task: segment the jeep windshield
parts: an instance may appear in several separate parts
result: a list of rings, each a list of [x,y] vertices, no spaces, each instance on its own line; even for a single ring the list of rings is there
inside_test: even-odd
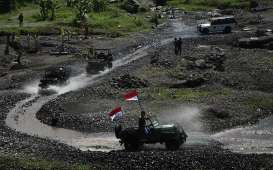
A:
[[[155,127],[159,126],[158,120],[154,117],[149,117],[148,119],[147,126],[150,126]]]

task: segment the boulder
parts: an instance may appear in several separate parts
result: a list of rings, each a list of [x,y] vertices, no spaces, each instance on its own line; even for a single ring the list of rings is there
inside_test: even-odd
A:
[[[190,78],[186,80],[184,80],[180,82],[170,85],[170,88],[193,88],[201,86],[204,84],[205,84],[206,80],[205,78],[201,77],[198,77],[194,78]]]
[[[254,37],[246,38],[242,38],[238,40],[238,46],[242,48],[262,48],[267,44],[273,42],[273,35],[271,35],[269,36]]]
[[[219,119],[226,119],[230,117],[230,114],[223,109],[218,107],[219,106],[215,106],[208,108],[206,111],[206,113],[210,115]]]
[[[130,74],[126,74],[122,76],[117,78],[113,78],[111,82],[112,85],[118,88],[135,88],[148,87],[148,81],[146,80],[142,80],[139,78],[134,76],[128,75]]]
[[[206,63],[207,62],[203,59],[200,59],[195,61],[195,66],[201,69],[206,69],[207,68]]]

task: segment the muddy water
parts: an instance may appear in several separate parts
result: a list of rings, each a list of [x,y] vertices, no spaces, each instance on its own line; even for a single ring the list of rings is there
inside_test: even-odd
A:
[[[224,147],[231,150],[235,152],[246,153],[268,153],[273,154],[273,117],[269,117],[269,118],[262,120],[259,121],[255,126],[238,128],[225,131],[215,134],[212,137],[220,142],[224,144]]]
[[[89,86],[98,81],[105,75],[117,68],[147,55],[147,49],[157,47],[169,43],[173,40],[173,36],[188,37],[192,37],[197,36],[196,32],[191,28],[184,25],[179,24],[180,20],[174,21],[174,34],[169,35],[164,38],[159,35],[153,40],[154,42],[137,50],[133,53],[128,55],[113,62],[113,68],[105,70],[93,76],[89,76],[85,73],[83,73],[70,79],[68,84],[64,86],[50,86],[51,89],[57,92],[57,95],[43,96],[38,96],[38,82],[35,82],[26,86],[24,92],[30,93],[33,95],[31,97],[18,103],[9,113],[7,117],[6,122],[7,126],[20,132],[35,136],[56,140],[81,149],[81,150],[102,151],[106,151],[116,150],[121,148],[118,142],[113,133],[96,133],[88,134],[65,129],[61,128],[56,128],[46,125],[42,123],[36,119],[36,114],[44,104],[54,99],[59,95],[82,88]],[[178,31],[177,27],[182,27]]]

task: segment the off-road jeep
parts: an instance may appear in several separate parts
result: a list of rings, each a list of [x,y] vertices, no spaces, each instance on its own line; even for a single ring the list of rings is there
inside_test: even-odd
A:
[[[99,71],[103,71],[106,68],[110,68],[112,67],[113,57],[110,49],[95,49],[90,53],[94,53],[89,55],[92,57],[88,57],[87,60],[88,64],[86,69],[88,74],[95,74]]]
[[[129,151],[135,151],[139,149],[143,144],[146,144],[165,143],[166,148],[169,150],[177,150],[186,140],[187,136],[185,132],[182,128],[179,128],[172,124],[170,125],[159,125],[157,121],[149,119],[150,124],[146,126],[147,132],[148,133],[143,134],[143,133],[139,131],[138,127],[132,127],[124,129],[122,129],[121,125],[117,125],[115,128],[115,133],[116,137],[120,139],[120,143],[124,145],[125,149]]]
[[[232,31],[237,23],[234,17],[232,16],[226,16],[224,17],[217,17],[209,19],[209,21],[205,23],[201,24],[198,25],[197,28],[198,31],[203,34],[216,33],[228,33],[232,32]]]
[[[52,93],[52,91],[48,89],[50,85],[64,85],[68,83],[68,80],[70,76],[71,72],[71,71],[69,68],[65,67],[54,67],[47,69],[44,74],[44,75],[40,81],[39,85],[40,89],[39,88],[39,93],[42,94]]]

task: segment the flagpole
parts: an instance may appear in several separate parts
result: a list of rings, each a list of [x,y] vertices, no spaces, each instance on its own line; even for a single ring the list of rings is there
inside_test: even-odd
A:
[[[144,111],[144,109],[141,103],[140,97],[138,95],[138,102],[140,109],[140,111]]]

